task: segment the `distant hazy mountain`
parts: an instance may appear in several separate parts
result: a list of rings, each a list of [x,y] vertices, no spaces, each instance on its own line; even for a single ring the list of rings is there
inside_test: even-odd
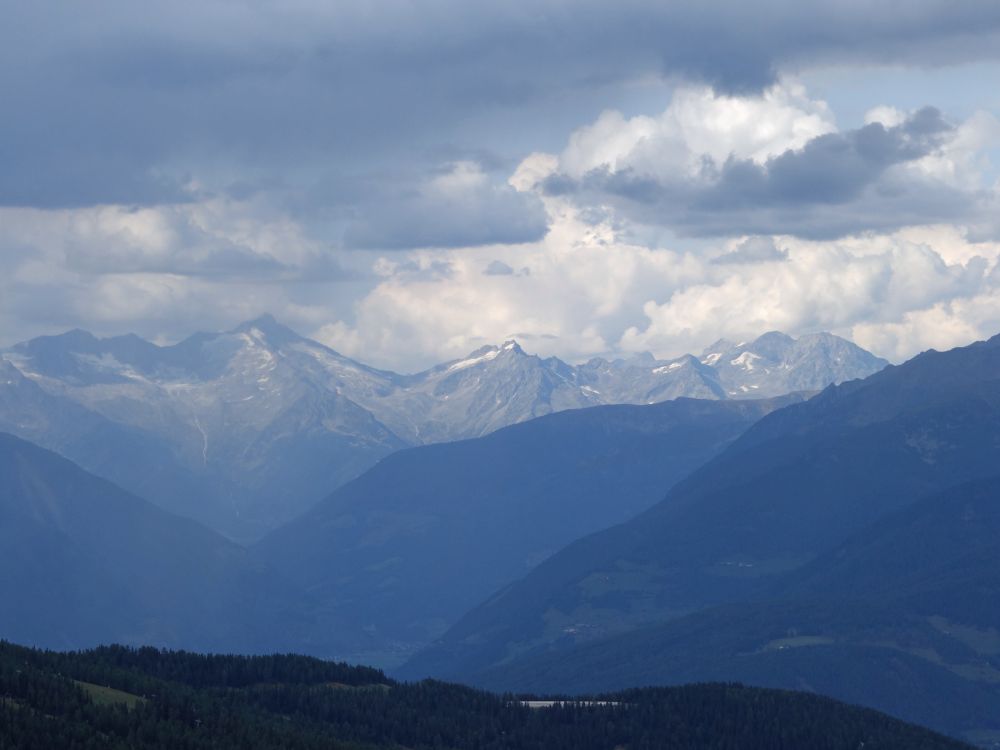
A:
[[[365,366],[296,334],[266,315],[222,334],[197,334],[173,346],[160,347],[132,335],[100,339],[82,331],[34,339],[9,349],[0,360],[0,428],[53,449],[168,509],[195,518],[238,539],[253,539],[295,516],[390,453],[403,447],[480,436],[505,426],[564,409],[615,403],[650,403],[683,396],[720,399],[774,396],[868,375],[887,364],[848,342],[825,333],[793,339],[773,332],[747,344],[719,344],[699,358],[658,361],[648,355],[610,362],[598,359],[578,367],[526,354],[514,341],[482,348],[468,356],[407,377]],[[122,462],[123,445],[131,459]]]
[[[728,449],[679,484],[658,504],[629,522],[572,544],[462,618],[439,643],[410,662],[404,673],[474,679],[535,654],[562,649],[713,606],[765,596],[775,582],[830,551],[883,516],[906,507],[922,497],[969,480],[992,476],[1000,465],[1000,341],[1000,337],[945,353],[929,352],[863,380],[832,387],[807,402],[776,411],[753,426]]]
[[[580,381],[589,393],[597,393],[608,402],[649,403],[684,396],[696,398],[751,398],[770,397],[798,391],[820,390],[828,385],[865,377],[884,368],[888,363],[850,342],[827,333],[804,335],[797,340],[778,332],[770,332],[751,342],[732,343],[721,339],[711,346],[699,357],[688,355],[661,362],[647,353],[623,360],[593,359],[578,369]]]
[[[295,594],[292,587],[249,560],[245,550],[193,521],[175,517],[91,474],[53,453],[0,432],[0,547],[4,552],[0,570],[0,633],[4,639],[61,648],[75,648],[113,641],[225,651],[286,649],[298,639],[307,640],[306,599]]]
[[[583,645],[569,651],[523,657],[483,675],[482,680],[493,687],[535,691],[600,692],[637,684],[665,685],[708,680],[737,680],[753,684],[788,688],[804,686],[845,701],[868,705],[980,743],[1000,733],[1000,530],[1000,477],[963,484],[887,516],[768,590],[764,600],[709,609],[681,619]]]
[[[716,454],[763,415],[802,398],[789,396],[770,400],[714,401],[682,399],[649,406],[611,406],[562,412],[503,429],[482,438],[403,450],[393,455],[257,545],[253,552],[324,602],[332,603],[350,622],[339,635],[355,639],[351,652],[336,655],[392,667],[440,634],[462,614],[500,586],[509,583],[572,540],[626,520],[660,500],[670,486]]]
[[[240,537],[254,536],[305,509],[331,489],[361,473],[381,457],[407,444],[341,391],[360,393],[391,390],[395,376],[367,368],[294,334],[267,317],[223,334],[198,334],[174,346],[159,347],[132,335],[100,340],[80,330],[19,345],[6,355],[18,369],[50,395],[73,401],[100,417],[162,446],[157,455],[142,455],[139,481],[119,471],[108,474],[132,490],[143,493],[158,504]],[[100,446],[93,446],[87,454],[66,449],[66,455],[95,472],[121,458],[95,455]],[[58,450],[66,448],[43,431],[34,430],[29,437]],[[0,427],[25,436],[19,420],[0,414]]]

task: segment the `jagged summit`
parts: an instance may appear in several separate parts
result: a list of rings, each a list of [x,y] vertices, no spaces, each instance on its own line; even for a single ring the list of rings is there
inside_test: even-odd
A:
[[[232,329],[229,333],[236,334],[250,334],[259,333],[271,343],[277,345],[303,339],[302,337],[290,328],[282,324],[271,313],[265,313],[255,319],[244,322]]]
[[[516,341],[512,339],[504,342],[500,345],[485,345],[471,352],[464,358],[439,365],[426,372],[430,373],[439,371],[454,372],[478,366],[496,360],[506,354],[517,356],[528,356]]]
[[[481,347],[468,355],[470,357],[479,356],[485,353],[492,352],[500,353],[509,351],[518,354],[525,354],[524,350],[515,339],[509,339],[500,344],[488,344]]]

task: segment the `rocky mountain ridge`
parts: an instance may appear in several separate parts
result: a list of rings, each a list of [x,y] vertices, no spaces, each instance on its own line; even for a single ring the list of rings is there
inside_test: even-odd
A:
[[[594,359],[580,366],[528,354],[514,341],[480,348],[466,357],[408,376],[366,366],[287,328],[268,315],[221,333],[198,333],[172,346],[159,346],[132,335],[100,339],[82,330],[33,339],[0,353],[0,367],[11,376],[0,379],[0,388],[33,390],[30,409],[23,398],[0,398],[0,428],[59,451],[94,472],[113,464],[111,479],[173,511],[196,518],[233,537],[249,541],[282,524],[399,448],[485,435],[502,427],[561,410],[608,404],[646,404],[682,397],[723,399],[771,397],[869,375],[888,364],[851,343],[826,333],[793,338],[775,332],[740,344],[721,342],[698,357],[688,355],[664,362],[646,354],[623,360]],[[100,426],[107,451],[147,446],[127,467],[108,459],[78,425],[88,422]],[[60,410],[85,410],[88,419],[60,428]]]

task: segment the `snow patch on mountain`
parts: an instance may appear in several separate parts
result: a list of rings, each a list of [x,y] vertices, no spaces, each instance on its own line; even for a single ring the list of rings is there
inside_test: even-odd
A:
[[[673,362],[667,365],[658,367],[653,369],[651,373],[658,374],[672,372],[684,366],[685,362]]]
[[[447,372],[452,372],[481,364],[492,360],[501,354],[501,349],[497,348],[493,348],[480,355],[461,360],[454,363],[447,367]]]
[[[749,351],[745,351],[735,358],[730,361],[730,364],[740,367],[751,372],[754,368],[754,362],[761,359],[760,355],[755,354]]]

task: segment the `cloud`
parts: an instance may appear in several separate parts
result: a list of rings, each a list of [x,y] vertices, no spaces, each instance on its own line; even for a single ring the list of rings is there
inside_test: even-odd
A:
[[[390,250],[430,247],[464,247],[492,244],[516,244],[540,239],[547,230],[547,216],[542,202],[535,193],[520,192],[506,183],[497,184],[475,162],[461,161],[449,165],[447,169],[407,191],[384,196],[360,207],[361,215],[348,225],[343,242],[348,248]]]
[[[788,260],[788,252],[778,247],[773,238],[769,237],[758,237],[754,236],[741,241],[734,249],[712,259],[711,263],[720,264],[742,264],[763,263]]]
[[[455,272],[455,265],[450,259],[437,257],[430,253],[422,253],[414,257],[400,260],[381,257],[374,263],[373,270],[377,276],[410,282],[417,281],[436,281],[452,277]]]
[[[930,346],[957,345],[1000,332],[1000,244],[972,242],[962,231],[950,226],[916,227],[877,236],[861,235],[833,241],[799,239],[789,236],[756,236],[723,242],[710,240],[704,250],[686,252],[635,245],[623,240],[611,222],[593,223],[567,198],[547,198],[553,222],[549,234],[540,242],[507,249],[501,257],[506,267],[531,266],[532,274],[513,286],[504,277],[482,274],[483,266],[498,260],[496,249],[421,252],[422,262],[447,258],[453,271],[445,278],[388,277],[360,301],[353,316],[316,331],[330,346],[390,368],[414,369],[467,353],[484,342],[529,337],[537,353],[580,361],[595,355],[617,355],[648,350],[665,357],[698,350],[720,337],[743,339],[775,328],[795,335],[827,329],[852,338],[897,361]],[[947,309],[951,324],[938,331],[908,321],[931,320],[937,309]],[[976,309],[976,319],[960,325],[961,315]]]
[[[355,256],[357,275],[336,281],[305,278],[316,249],[277,217],[262,223],[248,219],[245,206],[217,205],[213,215],[197,216],[185,207],[181,226],[192,223],[258,255],[299,271],[299,280],[276,283],[264,271],[226,276],[208,272],[184,275],[156,270],[157,253],[177,250],[179,217],[151,209],[80,209],[58,213],[10,209],[0,215],[0,253],[17,248],[0,287],[8,333],[38,334],[80,325],[108,334],[132,330],[148,337],[174,339],[200,329],[222,329],[269,309],[298,329],[366,362],[409,372],[512,337],[531,342],[534,352],[573,360],[648,350],[665,357],[698,350],[719,337],[738,339],[778,328],[793,334],[830,329],[897,361],[925,348],[957,345],[1000,331],[1000,243],[975,241],[953,226],[914,227],[887,234],[818,241],[771,235],[707,241],[704,246],[685,250],[649,247],[625,241],[612,220],[595,222],[567,198],[545,198],[552,228],[540,241],[515,245],[394,252],[373,259],[368,250]],[[532,269],[511,284],[511,274],[483,274],[494,262],[510,269]],[[115,252],[82,262],[88,248],[113,247]],[[129,246],[143,261],[124,267]]]
[[[394,169],[426,164],[426,154],[439,147],[479,147],[488,142],[510,156],[528,128],[546,130],[545,122],[562,122],[568,111],[591,112],[609,97],[651,80],[703,82],[722,92],[744,94],[765,91],[784,74],[826,64],[942,66],[1000,58],[1000,7],[971,0],[917,0],[904,6],[826,0],[806,6],[786,0],[760,3],[626,0],[615,5],[589,0],[568,5],[558,0],[523,0],[487,5],[441,0],[415,5],[398,0],[282,3],[175,0],[136,4],[112,0],[93,6],[61,0],[51,4],[21,3],[9,10],[0,37],[0,93],[5,105],[0,127],[0,203],[13,206],[76,207],[113,203],[148,205],[181,200],[192,177],[216,192],[237,181],[279,175],[303,191],[326,174],[341,175],[376,165]]]
[[[908,316],[934,308],[943,302],[969,299],[991,291],[992,285],[986,270],[997,261],[997,247],[978,248],[990,254],[990,261],[974,256],[965,263],[949,263],[929,245],[888,236],[879,242],[813,243],[790,243],[788,260],[783,264],[756,267],[705,279],[674,292],[661,302],[649,300],[644,307],[645,323],[624,331],[621,348],[636,351],[661,349],[679,340],[710,340],[713,330],[725,331],[725,337],[740,338],[771,329],[799,332],[829,330],[853,334],[855,328],[869,332],[866,341],[875,340],[870,331],[893,326]],[[912,331],[906,340],[888,350],[880,346],[875,349],[892,357],[912,355],[934,337],[934,333]],[[1000,327],[1000,319],[991,323]]]
[[[506,263],[502,261],[493,259],[483,271],[483,275],[490,276],[508,276],[525,277],[531,275],[531,269],[526,266],[522,267],[518,270],[516,270]]]
[[[675,91],[666,109],[657,116],[637,115],[628,119],[614,109],[603,112],[594,123],[579,128],[573,132],[558,159],[558,172],[577,181],[595,172],[626,173],[660,178],[675,172],[684,179],[695,179],[704,171],[706,161],[720,165],[730,158],[760,164],[789,150],[800,149],[816,137],[836,131],[833,116],[824,102],[810,99],[804,88],[792,82],[768,88],[759,95],[740,96],[721,95],[706,87],[684,87]]]
[[[861,128],[838,132],[824,103],[809,100],[801,87],[782,85],[752,97],[718,96],[707,90],[679,91],[661,116],[625,118],[616,112],[604,112],[595,123],[576,130],[540,185],[547,194],[569,196],[580,206],[608,206],[632,223],[668,227],[685,236],[715,236],[789,234],[802,237],[833,239],[869,230],[892,231],[906,226],[947,222],[981,223],[993,215],[993,199],[971,167],[968,142],[977,142],[980,156],[985,142],[1000,143],[997,130],[979,114],[957,127],[945,121],[940,112],[930,106],[904,116],[883,111],[875,114],[897,123],[888,126],[874,116]]]
[[[507,276],[514,275],[515,271],[511,266],[499,260],[492,260],[482,273],[489,276]]]
[[[279,215],[267,215],[253,205],[221,200],[189,204],[139,208],[112,206],[54,211],[1,209],[5,227],[3,241],[23,248],[34,247],[34,254],[59,260],[63,269],[87,275],[138,273],[207,278],[225,281],[253,280],[268,283],[350,279],[354,273],[342,267],[334,255],[303,233],[301,227]]]
[[[106,333],[133,331],[155,338],[175,338],[210,327],[224,328],[269,309],[294,324],[316,325],[317,309],[325,321],[338,306],[342,315],[351,303],[340,301],[347,289],[353,295],[375,282],[371,270],[350,262],[350,256],[332,251],[303,233],[301,227],[284,216],[264,213],[252,205],[219,200],[195,204],[140,208],[113,206],[55,210],[0,208],[0,298],[5,319],[17,322],[5,327],[0,346],[34,335],[82,326]]]
[[[355,2],[103,2],[99,8],[58,0],[56,5],[14,4],[0,33],[0,163],[0,320],[9,339],[74,326],[171,338],[199,328],[222,328],[266,310],[366,361],[411,370],[514,335],[535,341],[541,353],[576,358],[648,348],[662,355],[700,349],[708,340],[781,327],[792,334],[830,327],[895,358],[1000,328],[996,237],[1000,237],[996,167],[1000,130],[995,114],[968,111],[987,99],[989,75],[967,79],[969,91],[943,102],[947,117],[888,91],[884,102],[851,99],[842,125],[828,105],[795,82],[826,66],[901,66],[922,95],[925,69],[986,60],[984,71],[1000,70],[1000,7],[973,1],[916,0],[902,8],[855,2],[676,3],[537,0],[479,6],[452,0]]]
[[[704,209],[728,211],[736,209],[766,207],[775,205],[844,204],[859,197],[866,189],[874,184],[893,166],[915,161],[935,152],[953,130],[934,108],[924,108],[895,126],[887,127],[876,121],[852,132],[823,134],[809,140],[799,149],[791,148],[759,165],[750,159],[728,158],[712,185],[702,192],[695,204]]]
[[[910,311],[901,316],[899,320],[890,322],[860,322],[852,328],[853,337],[860,345],[883,352],[888,356],[898,361],[908,358],[919,351],[929,349],[946,350],[978,340],[983,340],[999,333],[998,322],[1000,318],[1000,292],[994,287],[972,297],[939,302],[928,308]]]

